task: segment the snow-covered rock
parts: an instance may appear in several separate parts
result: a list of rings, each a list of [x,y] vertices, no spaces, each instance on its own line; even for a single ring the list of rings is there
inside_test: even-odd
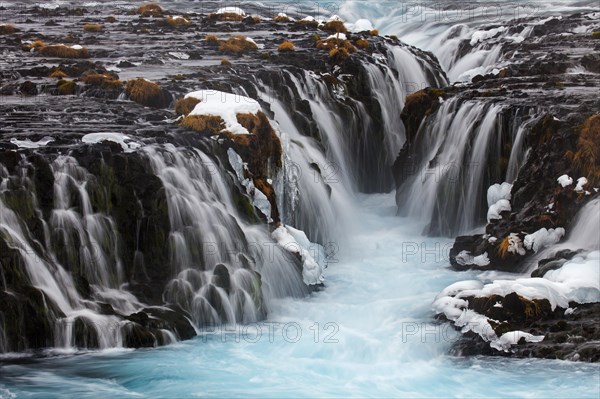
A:
[[[557,181],[562,187],[566,187],[573,184],[573,179],[566,174],[561,176],[557,179]]]
[[[216,14],[236,14],[242,16],[246,16],[246,14],[244,10],[238,7],[222,7],[224,8],[219,8],[216,12]]]
[[[489,187],[487,193],[487,198],[488,208],[495,204],[502,199],[511,200],[511,196],[512,184],[505,182],[501,184],[495,184]]]
[[[201,90],[187,94],[185,98],[193,97],[201,101],[195,107],[189,115],[207,115],[218,116],[222,118],[225,124],[225,130],[235,134],[249,134],[248,130],[241,125],[237,120],[237,113],[244,113],[257,114],[261,109],[260,105],[256,100],[246,97],[230,93],[213,90]]]
[[[272,232],[272,236],[279,246],[285,249],[286,251],[300,255],[303,265],[303,269],[302,273],[304,283],[308,285],[314,285],[324,283],[323,271],[325,267],[325,252],[322,246],[310,242],[305,233],[289,226],[280,226]]]
[[[563,228],[549,229],[543,228],[531,234],[525,236],[523,241],[524,245],[528,250],[532,250],[537,253],[541,249],[558,243],[565,234],[565,229]]]
[[[105,141],[109,141],[114,142],[120,144],[125,153],[132,152],[140,148],[142,145],[131,138],[125,134],[119,133],[107,132],[109,133],[93,133],[87,134],[82,137],[82,142],[88,144],[94,144],[99,143]]]
[[[488,222],[494,219],[502,219],[500,213],[504,211],[511,211],[512,209],[509,200],[505,199],[501,199],[489,207],[487,217]]]

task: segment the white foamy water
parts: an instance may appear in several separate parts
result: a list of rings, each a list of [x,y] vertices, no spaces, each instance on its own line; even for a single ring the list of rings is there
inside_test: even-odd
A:
[[[117,351],[43,360],[38,363],[0,366],[0,397],[39,397],[277,397],[500,397],[596,397],[600,387],[598,365],[534,359],[520,360],[501,358],[457,358],[446,355],[457,336],[447,324],[432,323],[431,301],[440,290],[452,282],[473,277],[475,272],[457,273],[445,268],[450,240],[418,237],[423,226],[411,220],[395,217],[394,195],[374,195],[360,197],[355,216],[364,222],[337,256],[339,261],[327,268],[327,288],[304,299],[283,299],[276,302],[266,322],[206,331],[196,339],[158,349],[121,352]]]

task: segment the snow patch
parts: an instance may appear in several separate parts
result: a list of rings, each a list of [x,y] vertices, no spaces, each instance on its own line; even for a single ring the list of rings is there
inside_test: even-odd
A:
[[[541,342],[545,338],[543,335],[537,336],[521,331],[510,331],[505,333],[500,337],[496,340],[492,341],[490,344],[491,347],[500,351],[508,351],[511,346],[517,344],[522,338],[527,342]]]
[[[190,57],[190,55],[186,53],[182,52],[168,52],[170,53],[167,53],[175,58],[183,60],[188,60]]]
[[[342,40],[347,40],[347,38],[346,34],[340,32],[333,35],[328,36],[325,40],[337,39]]]
[[[488,208],[495,204],[502,199],[511,200],[511,196],[512,184],[505,182],[501,184],[495,184],[489,187],[487,193],[487,198]]]
[[[494,37],[499,33],[503,32],[507,30],[507,28],[503,26],[488,30],[480,30],[473,32],[471,38],[470,45],[473,46],[478,43]]]
[[[359,32],[375,30],[374,29],[373,25],[370,20],[366,19],[358,19],[354,24],[348,23],[344,24],[349,31],[357,33]]]
[[[303,266],[303,280],[305,284],[310,285],[320,284],[324,282],[324,278],[322,274],[325,267],[325,251],[320,245],[311,243],[304,232],[293,228],[289,226],[280,226],[272,232],[272,236],[279,246],[292,253],[300,255]],[[313,252],[311,255],[311,249]]]
[[[214,90],[201,90],[187,94],[184,98],[192,97],[201,101],[189,115],[209,115],[221,117],[225,123],[225,130],[235,134],[249,134],[248,130],[238,123],[237,118],[237,113],[244,113],[257,114],[261,109],[260,105],[256,100],[238,95]]]
[[[511,211],[512,209],[509,200],[505,199],[501,199],[497,201],[497,202],[490,206],[487,215],[487,219],[488,223],[494,219],[502,219],[500,213],[504,211]]]
[[[216,12],[216,14],[236,14],[242,16],[246,16],[246,14],[244,10],[238,7],[222,7],[224,8],[219,8]]]
[[[475,265],[481,267],[489,265],[490,261],[487,252],[477,256],[472,256],[470,252],[463,250],[455,258],[458,264],[464,266]]]
[[[566,174],[561,176],[557,179],[557,181],[563,188],[573,184],[573,179],[567,175]]]
[[[46,146],[49,143],[54,141],[54,138],[47,136],[35,142],[28,139],[23,140],[19,140],[13,137],[10,141],[11,143],[16,145],[20,148],[34,149]]]
[[[581,177],[577,180],[577,184],[574,190],[580,193],[584,191],[583,188],[583,186],[587,184],[588,182],[587,178],[583,177]]]
[[[549,229],[543,228],[535,232],[524,237],[524,245],[528,250],[532,250],[537,253],[541,249],[555,244],[559,242],[565,234],[565,228],[560,228],[552,229],[554,228]]]
[[[93,133],[87,134],[82,137],[82,142],[88,144],[93,144],[100,143],[105,141],[109,141],[120,144],[124,152],[128,153],[133,152],[141,147],[143,145],[140,143],[135,141],[128,136],[124,134],[120,133],[114,133],[111,132],[107,133]]]

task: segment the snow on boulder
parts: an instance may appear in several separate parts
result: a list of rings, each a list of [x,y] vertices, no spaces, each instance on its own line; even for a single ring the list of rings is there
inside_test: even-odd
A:
[[[347,40],[347,38],[346,34],[339,32],[341,33],[337,33],[329,36],[324,40],[330,40],[334,39],[345,40],[343,41]]]
[[[374,28],[371,22],[367,19],[358,19],[354,24],[348,23],[345,24],[347,29],[352,32],[358,33],[359,32],[370,31],[374,30]]]
[[[584,191],[583,188],[588,182],[587,178],[583,177],[581,177],[577,180],[577,184],[574,190],[580,193]]]
[[[489,265],[490,261],[487,252],[477,256],[472,256],[470,252],[463,250],[457,255],[455,259],[458,264],[464,266],[468,266],[473,265],[481,267]]]
[[[488,223],[494,219],[502,219],[500,213],[504,211],[511,211],[511,205],[508,199],[501,199],[497,201],[497,202],[490,206],[487,215],[487,219]]]
[[[325,259],[325,253],[322,247],[309,241],[304,232],[291,227],[282,225],[272,232],[272,237],[277,243],[281,247],[287,251],[293,253],[300,255],[303,266],[303,280],[306,285],[313,285],[320,284],[324,282],[323,272]]]
[[[260,105],[256,100],[238,95],[214,90],[201,90],[187,94],[185,98],[193,97],[200,101],[190,113],[189,116],[198,115],[204,115],[217,116],[222,118],[225,124],[225,130],[235,134],[249,134],[248,130],[241,125],[237,120],[237,114],[257,114],[261,109]]]
[[[507,28],[503,26],[497,28],[486,30],[479,30],[474,32],[471,37],[470,45],[473,46],[478,43],[494,37],[499,33],[503,32],[507,30]]]
[[[489,187],[487,193],[487,198],[488,208],[495,204],[502,199],[511,200],[511,196],[512,184],[505,182],[501,184],[495,184]]]
[[[12,144],[16,145],[20,148],[34,149],[43,147],[54,141],[54,138],[47,136],[35,142],[28,139],[23,140],[19,140],[13,137],[10,141]]]
[[[87,134],[82,137],[82,142],[88,144],[94,144],[103,142],[108,141],[120,144],[124,152],[128,153],[139,149],[142,145],[132,139],[128,136],[124,134],[120,133],[114,133],[110,132],[108,133],[93,133]]]
[[[238,7],[224,7],[218,9],[215,14],[234,14],[242,16],[246,16],[246,15],[245,11]]]
[[[526,251],[524,247],[523,248],[523,243],[516,233],[510,233],[508,237],[508,248],[507,250],[508,252],[516,255],[517,254],[522,256],[526,254]]]
[[[526,342],[541,342],[546,337],[542,335],[537,336],[521,331],[510,331],[505,333],[500,337],[496,340],[492,341],[490,344],[491,347],[497,350],[507,352],[512,345],[516,345],[522,339]]]
[[[561,176],[557,179],[557,181],[563,188],[573,184],[573,179],[567,175],[566,174]]]
[[[531,234],[525,236],[523,241],[524,245],[528,250],[532,250],[537,253],[541,249],[555,244],[559,242],[561,238],[565,235],[565,229],[560,227],[555,229],[549,229],[543,228]]]

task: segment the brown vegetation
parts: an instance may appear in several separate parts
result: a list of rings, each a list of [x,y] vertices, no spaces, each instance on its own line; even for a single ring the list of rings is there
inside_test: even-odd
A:
[[[87,23],[83,25],[83,30],[87,32],[102,32],[104,28],[102,24],[96,23]]]
[[[181,17],[174,18],[172,17],[167,17],[165,20],[166,23],[173,27],[178,27],[187,26],[191,25],[191,21],[185,18]]]
[[[138,79],[128,80],[126,87],[126,94],[131,100],[143,105],[153,107],[167,107],[171,101],[171,96],[169,92],[165,90],[159,85],[157,83],[151,82],[142,78],[136,78]]]
[[[3,24],[1,25],[0,26],[0,33],[1,35],[10,34],[17,32],[18,30],[14,25],[8,24]]]
[[[276,22],[289,22],[291,21],[289,17],[281,15],[277,15],[273,20]]]
[[[324,30],[331,33],[347,33],[347,30],[343,22],[338,20],[337,20],[326,22],[322,29]]]
[[[235,13],[223,13],[217,14],[218,13],[213,13],[208,15],[210,20],[223,21],[242,21],[245,17],[242,15]]]
[[[89,56],[88,50],[85,48],[74,48],[61,44],[57,45],[52,45],[39,47],[37,50],[41,54],[48,57],[65,58],[88,58]]]
[[[258,48],[254,42],[248,41],[245,37],[241,35],[237,35],[221,43],[218,49],[223,52],[235,54],[242,54],[252,50],[256,50]]]
[[[330,51],[334,49],[343,49],[349,53],[354,53],[358,50],[347,40],[345,40],[334,38],[323,40],[317,41],[316,47],[323,50]]]
[[[119,80],[116,74],[107,73],[103,74],[99,74],[94,72],[86,72],[81,76],[80,80],[87,85],[98,86],[108,89],[116,88],[120,88],[123,86],[123,82]]]
[[[311,28],[317,28],[319,24],[316,20],[297,20],[295,23],[296,25]]]
[[[162,8],[157,4],[153,3],[149,3],[141,6],[137,9],[137,14],[139,14],[144,17],[148,17],[152,16],[153,17],[162,16],[163,12]]]
[[[221,58],[220,65],[223,66],[232,66],[232,64],[228,59],[224,58],[222,60]]]
[[[288,41],[283,41],[278,47],[278,51],[281,52],[289,52],[294,51],[295,46],[294,45],[292,42]]]
[[[372,36],[379,36],[379,31],[376,29],[372,29],[374,30],[369,31],[369,34]]]
[[[180,123],[181,126],[194,130],[201,133],[213,135],[218,134],[225,128],[225,124],[223,120],[220,116],[204,115],[188,115],[183,118]]]
[[[188,97],[186,98],[182,98],[177,100],[175,106],[175,110],[177,115],[181,115],[186,116],[191,112],[200,101],[199,99],[192,97]]]
[[[61,79],[67,77],[68,77],[67,73],[59,69],[57,69],[50,73],[49,77],[53,78],[57,78]]]
[[[586,119],[582,126],[578,129],[579,137],[577,143],[577,147],[576,151],[567,151],[566,155],[568,159],[572,161],[574,167],[578,169],[579,173],[587,178],[589,182],[593,185],[600,183],[600,114],[595,114]]]
[[[333,48],[329,53],[329,57],[332,61],[336,63],[340,63],[343,62],[349,58],[349,53],[347,49],[343,48]]]
[[[364,39],[357,39],[355,43],[356,47],[366,50],[367,49],[371,46],[370,45],[368,41]]]
[[[61,95],[72,95],[76,94],[77,89],[77,85],[74,81],[70,80],[60,80],[57,82],[58,94]]]

